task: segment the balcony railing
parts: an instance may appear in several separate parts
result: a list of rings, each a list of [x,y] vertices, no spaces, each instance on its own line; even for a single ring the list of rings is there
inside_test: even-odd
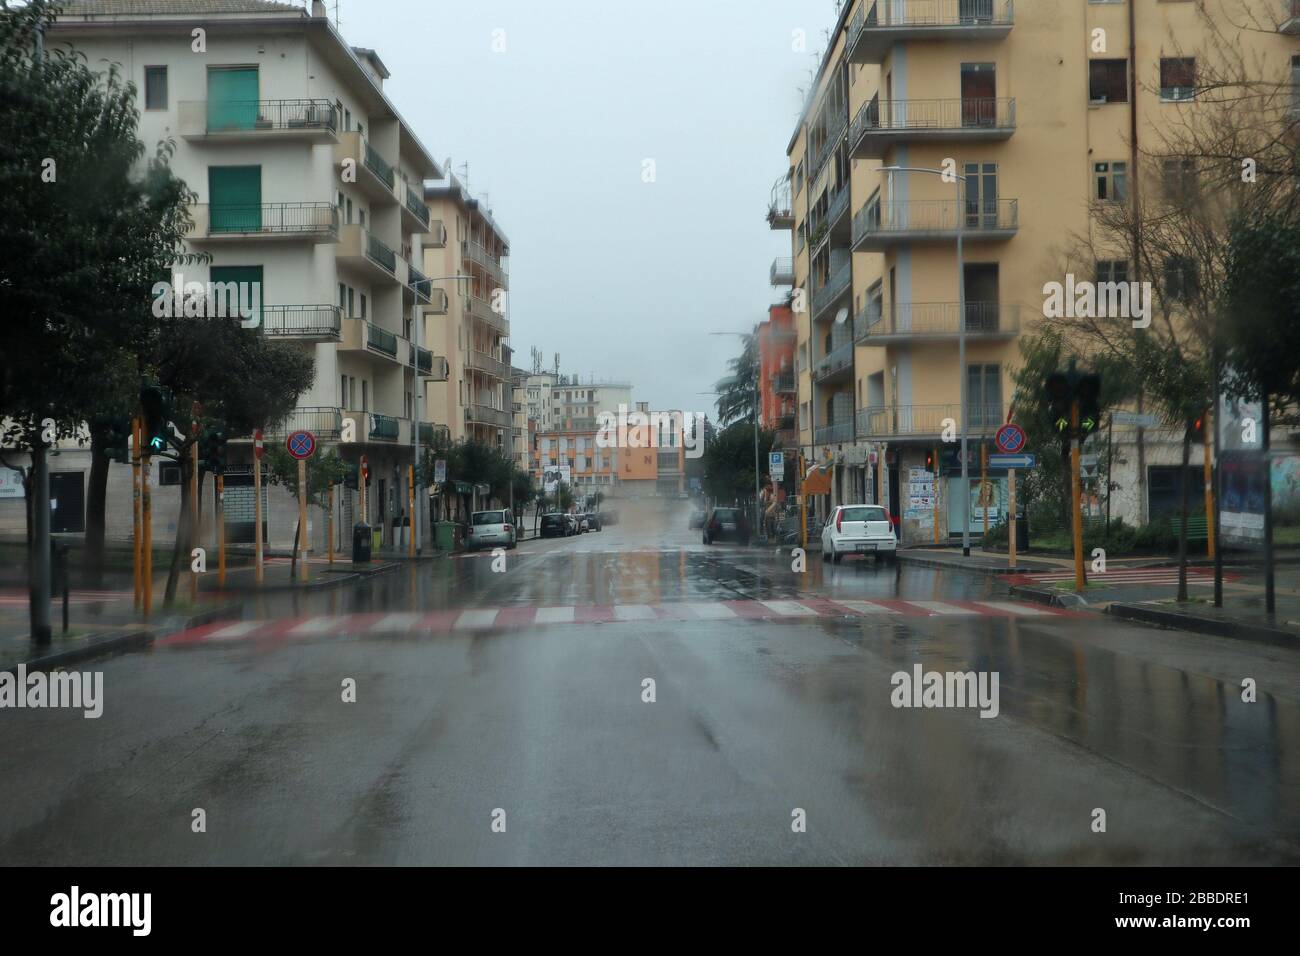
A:
[[[910,339],[947,339],[956,337],[962,329],[961,308],[957,302],[941,303],[917,303],[897,304],[887,312],[881,312],[878,305],[873,304],[869,313],[859,316],[860,322],[855,322],[855,336],[859,341],[876,342]],[[1019,331],[1019,305],[972,301],[966,303],[964,329],[968,336],[979,337],[1015,336]]]
[[[368,321],[366,325],[367,337],[367,346],[374,350],[390,356],[396,358],[398,350],[398,344],[396,334]]]
[[[826,137],[810,170],[809,179],[810,184],[816,182],[822,170],[843,137],[848,126],[848,115],[836,112],[831,118],[831,124],[828,128]]]
[[[928,404],[923,405],[873,406],[859,409],[857,416],[858,438],[878,438],[898,436],[937,436],[942,434],[949,419],[956,424],[959,434],[963,426],[959,404]],[[1005,420],[1005,407],[999,404],[971,404],[966,425],[968,434],[984,435],[995,431]]]
[[[394,189],[395,181],[394,167],[386,161],[366,139],[363,143],[363,160],[366,167],[390,189]]]
[[[774,426],[777,431],[791,431],[795,429],[795,414],[778,415],[774,420]]]
[[[770,269],[770,284],[774,286],[793,284],[795,279],[793,258],[789,257],[778,257],[773,260]]]
[[[430,225],[430,209],[422,199],[423,191],[423,184],[413,184],[405,181],[403,192],[403,206],[426,227]]]
[[[271,131],[338,132],[338,117],[334,104],[327,100],[305,99],[287,99],[283,100],[225,100],[183,101],[179,103],[179,113],[182,135],[219,134]]]
[[[276,438],[283,438],[296,431],[304,430],[309,431],[319,440],[338,440],[341,434],[342,413],[338,408],[326,407],[297,407],[286,418],[266,430],[269,437]]]
[[[306,202],[262,204],[199,204],[194,207],[195,235],[212,237],[251,237],[256,236],[283,237],[337,237],[339,226],[337,207],[330,203]]]
[[[477,296],[464,296],[464,312],[473,317],[481,319],[496,330],[503,332],[508,332],[508,319],[503,315],[498,313],[492,309],[487,301]]]
[[[471,423],[486,424],[501,427],[509,427],[511,423],[511,417],[510,413],[490,406],[474,403],[466,405],[465,413],[466,421]]]
[[[470,349],[465,354],[464,365],[469,368],[480,371],[502,381],[507,381],[510,377],[510,366],[487,353]]]
[[[262,328],[268,336],[286,337],[339,338],[341,330],[342,311],[337,305],[277,305],[262,307]]]
[[[422,444],[450,443],[450,427],[444,424],[420,423],[418,428],[419,440]]]
[[[837,346],[819,360],[814,368],[814,378],[818,381],[822,381],[852,366],[854,345],[851,341]]]
[[[407,285],[415,293],[416,299],[428,305],[432,302],[431,281],[412,263],[408,262],[408,272]]]
[[[852,441],[854,437],[853,422],[849,421],[822,426],[814,428],[814,443],[821,444],[842,443]]]
[[[371,412],[369,418],[369,438],[373,440],[396,441],[400,435],[400,427],[398,418]]]
[[[423,244],[424,248],[443,248],[446,246],[447,234],[444,224],[441,220],[430,220],[429,225],[430,233],[428,237],[424,239]]]
[[[788,173],[779,177],[773,185],[768,206],[767,220],[771,229],[788,229],[794,225],[794,220],[792,208],[790,174]]]
[[[779,394],[786,394],[795,392],[797,388],[794,372],[784,372],[776,374],[772,378],[772,383],[773,391]]]
[[[848,289],[851,283],[852,276],[851,263],[846,259],[813,294],[811,313],[814,318],[831,305]]]
[[[367,230],[365,234],[365,247],[366,255],[389,272],[395,275],[397,268],[397,257],[395,251],[380,240],[372,233]]]
[[[914,39],[977,39],[1004,36],[1014,23],[1014,8],[1011,0],[873,0],[858,9],[849,25],[845,47],[848,61],[854,63],[877,63],[895,40]]]
[[[853,219],[853,246],[869,243],[873,246],[886,241],[941,239],[954,239],[959,228],[971,240],[1010,236],[1018,229],[1018,199],[1001,199],[984,201],[966,201],[960,205],[954,200],[931,200],[886,202],[874,201],[863,207]]]
[[[1006,139],[1016,128],[1016,102],[1014,98],[965,98],[952,99],[911,99],[880,102],[876,97],[862,106],[854,119],[850,135],[851,152],[855,158],[879,157],[890,144],[907,141],[957,139]]]

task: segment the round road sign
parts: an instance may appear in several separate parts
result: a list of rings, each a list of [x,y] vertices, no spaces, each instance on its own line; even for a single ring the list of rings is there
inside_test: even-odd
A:
[[[1026,435],[1022,428],[1016,424],[1008,423],[999,428],[995,436],[995,444],[1000,452],[1008,454],[1014,454],[1022,451],[1026,443]]]
[[[292,457],[300,460],[310,458],[316,450],[316,439],[312,433],[305,430],[291,432],[286,441],[286,446]]]
[[[264,455],[263,431],[259,429],[254,432],[254,440],[253,449],[255,457],[260,460]]]

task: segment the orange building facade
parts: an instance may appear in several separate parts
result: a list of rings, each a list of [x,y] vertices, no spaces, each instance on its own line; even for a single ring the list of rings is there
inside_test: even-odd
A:
[[[796,449],[798,445],[797,420],[797,380],[795,374],[794,359],[797,334],[793,312],[788,305],[774,304],[769,310],[769,317],[758,326],[760,421],[763,427],[777,431],[780,445],[788,449]]]

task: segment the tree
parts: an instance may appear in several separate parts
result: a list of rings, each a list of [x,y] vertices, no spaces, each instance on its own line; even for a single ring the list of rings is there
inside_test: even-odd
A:
[[[718,501],[747,500],[753,496],[755,485],[754,458],[754,425],[744,422],[736,422],[722,430],[706,449],[704,457],[705,478],[704,485],[708,494]],[[758,450],[760,477],[767,475],[767,462],[775,437],[775,432],[759,429]]]
[[[740,354],[727,362],[733,374],[717,383],[717,405],[719,421],[724,426],[737,422],[753,422],[757,397],[757,385],[759,359],[756,334],[745,337],[745,343]]]
[[[137,131],[136,91],[115,66],[100,74],[90,69],[81,54],[57,48],[43,49],[42,35],[58,5],[50,0],[35,0],[19,7],[6,3],[0,11],[0,316],[0,421],[6,421],[0,445],[30,450],[34,470],[42,470],[50,441],[83,436],[83,423],[126,402],[138,378],[139,361],[155,328],[148,306],[151,284],[182,256],[181,241],[191,225],[187,206],[195,197],[170,171],[171,145],[163,143],[147,162]],[[33,558],[46,543],[33,541],[33,472],[24,470],[28,507],[28,536]]]
[[[527,506],[538,492],[533,483],[530,474],[526,471],[515,468],[512,477],[514,514],[517,522]]]

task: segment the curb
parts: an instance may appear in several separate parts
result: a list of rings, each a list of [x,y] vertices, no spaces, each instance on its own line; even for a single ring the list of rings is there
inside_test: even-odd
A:
[[[1077,610],[1090,608],[1089,603],[1082,597],[1072,592],[1066,592],[1026,585],[1012,585],[1009,589],[1011,596],[1031,602],[1054,607]]]
[[[897,561],[901,564],[911,564],[917,566],[989,575],[1022,574],[1045,570],[1041,568],[1018,566],[1014,567],[974,565],[966,565],[929,558],[910,555],[903,551],[897,551]]]
[[[1210,619],[1183,612],[1145,604],[1111,603],[1106,611],[1122,619],[1145,624],[1188,631],[1226,638],[1295,649],[1300,646],[1300,634],[1280,628],[1265,625],[1227,620]]]
[[[362,579],[392,572],[403,566],[403,562],[393,561],[371,568],[358,569],[347,573],[341,573],[335,578],[304,585],[296,582],[258,585],[228,585],[224,588],[218,588],[207,593],[244,595],[271,593],[275,594],[296,592],[300,593],[330,590],[356,583]]]

